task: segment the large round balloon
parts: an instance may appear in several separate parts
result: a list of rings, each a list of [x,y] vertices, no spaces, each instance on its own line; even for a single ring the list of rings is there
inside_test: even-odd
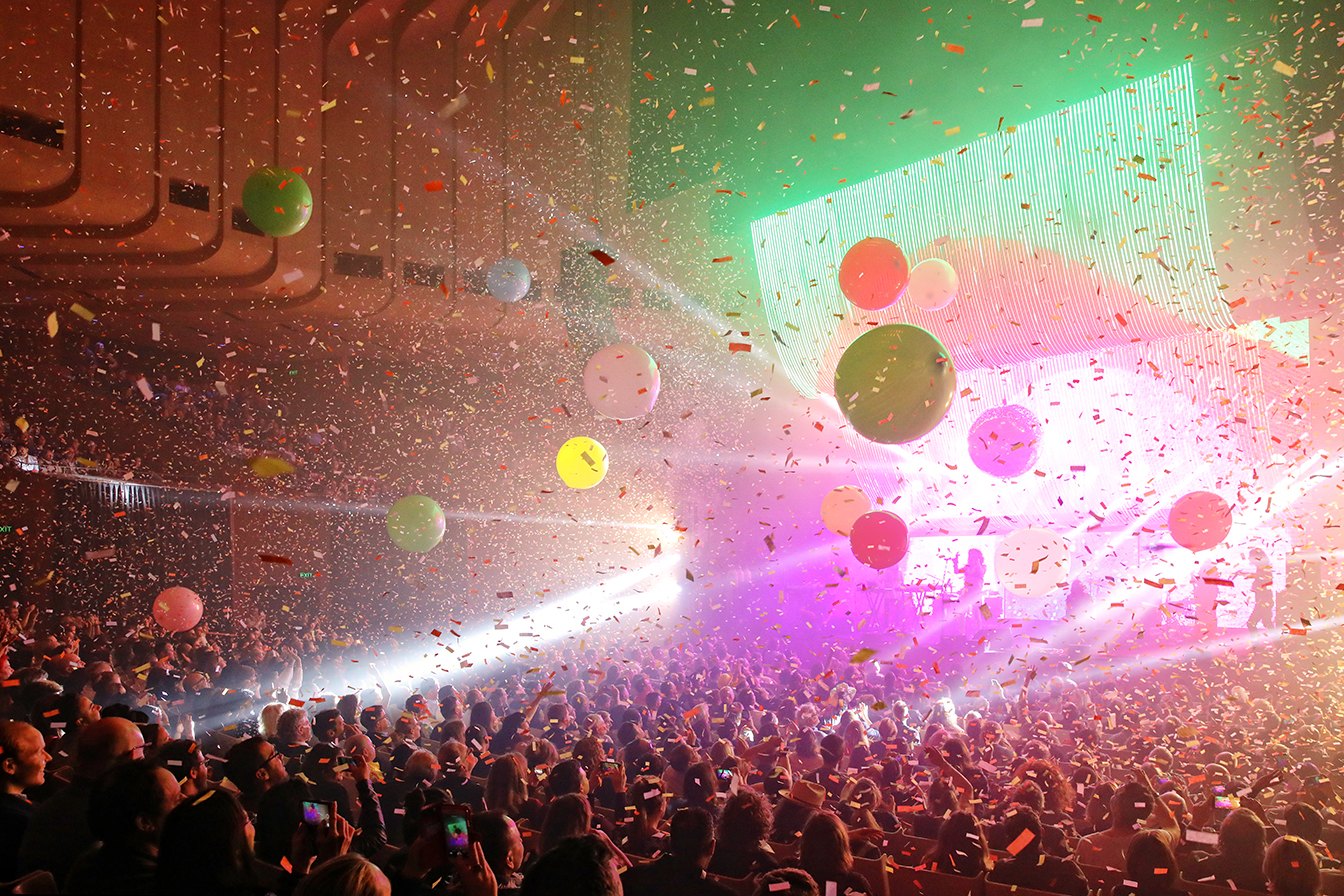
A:
[[[313,201],[311,190],[298,173],[276,166],[262,166],[254,171],[245,182],[242,193],[243,208],[253,224],[269,237],[280,237],[296,234],[305,227],[311,216]]]
[[[894,303],[906,286],[909,276],[908,262],[899,246],[885,238],[867,238],[856,243],[845,253],[840,266],[838,278],[841,292],[855,306],[868,310],[882,309]]]
[[[486,275],[486,283],[489,294],[500,302],[513,303],[524,297],[530,289],[531,283],[530,272],[524,263],[511,257],[502,257],[491,264]]]
[[[821,502],[821,517],[825,527],[838,536],[848,536],[855,521],[871,509],[871,504],[865,493],[857,486],[840,486],[828,492]]]
[[[1032,598],[1041,597],[1066,583],[1070,565],[1069,544],[1059,535],[1044,528],[1025,528],[1007,535],[999,544],[995,564],[995,572],[1001,583],[1016,595]]]
[[[155,598],[153,606],[153,616],[160,626],[170,632],[181,632],[191,629],[199,623],[203,614],[203,604],[199,595],[187,588],[179,586],[173,586],[164,590]]]
[[[947,306],[956,295],[958,280],[956,272],[950,264],[941,258],[929,258],[918,263],[910,272],[906,295],[919,308],[929,311],[939,310]]]
[[[854,522],[849,534],[852,551],[859,561],[874,569],[884,569],[899,563],[906,553],[908,546],[908,529],[906,523],[897,515],[888,511],[872,511],[861,515]]]
[[[977,468],[1000,478],[1015,478],[1033,469],[1039,453],[1041,430],[1040,422],[1032,411],[1020,405],[1008,405],[989,409],[980,415],[971,426],[968,438],[969,455]]]
[[[956,387],[956,375],[951,358],[937,338],[922,328],[908,324],[890,324],[875,328],[855,339],[844,352],[836,368],[834,383],[835,398],[846,418],[856,431],[870,440],[886,444],[906,443],[921,438],[939,423],[950,406]]]
[[[1193,551],[1208,550],[1222,543],[1229,533],[1232,525],[1232,507],[1217,494],[1205,491],[1198,491],[1184,495],[1176,501],[1169,513],[1168,524],[1173,539],[1176,543]]]
[[[443,511],[435,501],[423,495],[411,495],[399,499],[389,510],[386,522],[389,535],[393,543],[404,550],[417,553],[428,552],[440,543],[445,533],[446,523]]]
[[[573,489],[587,489],[595,486],[601,482],[605,476],[608,468],[608,459],[606,451],[602,445],[591,438],[583,437],[574,437],[565,442],[561,447],[556,457],[557,472],[565,483]]]
[[[637,418],[650,412],[658,397],[660,386],[660,374],[654,359],[640,347],[628,344],[614,344],[601,349],[590,358],[585,369],[583,387],[590,404],[600,415],[621,420]]]

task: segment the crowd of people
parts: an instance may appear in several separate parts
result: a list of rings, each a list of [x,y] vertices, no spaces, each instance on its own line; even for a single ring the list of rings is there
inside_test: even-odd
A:
[[[513,665],[385,682],[376,645],[325,636],[315,627],[281,637],[261,619],[237,620],[231,633],[199,628],[171,637],[145,623],[62,617],[13,604],[0,617],[0,877],[15,892],[261,894],[423,894],[555,896],[834,896],[918,892],[940,876],[984,880],[1067,896],[1169,896],[1247,891],[1296,896],[1330,893],[1344,830],[1334,821],[1341,801],[1331,780],[1344,762],[1331,720],[1340,692],[1332,675],[1344,655],[1323,633],[1238,654],[1172,661],[1150,669],[1041,670],[1023,663],[978,690],[934,655],[909,652],[883,660],[831,646],[807,654],[785,643],[718,640],[656,646],[585,640]]]
[[[352,473],[331,441],[343,430],[296,425],[294,409],[274,396],[264,397],[252,384],[248,369],[235,365],[224,371],[198,370],[184,357],[158,371],[130,349],[86,337],[69,343],[52,370],[43,373],[89,393],[88,401],[101,400],[147,410],[189,446],[239,460],[267,456],[285,461],[294,471],[272,484],[291,494],[317,495],[337,501],[378,498],[378,477]],[[0,460],[19,471],[95,475],[152,484],[201,486],[147,464],[137,445],[130,450],[113,450],[105,439],[77,419],[65,427],[43,419],[45,415],[21,401],[0,418]],[[88,419],[103,419],[109,416],[102,407],[87,415]],[[17,358],[6,358],[18,376],[23,362]],[[193,376],[179,372],[191,368]]]

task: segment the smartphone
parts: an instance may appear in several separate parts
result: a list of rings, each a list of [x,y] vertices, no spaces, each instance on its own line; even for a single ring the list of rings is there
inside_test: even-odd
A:
[[[303,800],[302,804],[303,812],[303,820],[306,825],[317,827],[327,826],[331,824],[332,817],[336,814],[336,807],[333,801],[321,801]]]
[[[619,760],[611,760],[605,759],[601,761],[601,770],[605,773],[614,773],[618,771],[621,765]]]
[[[419,836],[427,841],[426,859],[430,867],[436,867],[446,863],[449,859],[466,854],[471,845],[471,808],[466,805],[441,803],[427,804],[420,815]]]
[[[1240,802],[1238,797],[1234,796],[1215,796],[1214,803],[1215,808],[1220,809],[1236,809],[1240,807]]]
[[[715,772],[721,789],[725,789],[731,785],[733,773],[731,769],[719,768]]]

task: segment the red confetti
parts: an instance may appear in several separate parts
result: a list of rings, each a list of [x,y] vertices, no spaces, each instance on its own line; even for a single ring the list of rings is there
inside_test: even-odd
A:
[[[750,344],[744,343],[730,343],[729,346],[730,353],[743,352],[750,352],[751,348]]]
[[[424,184],[424,188],[428,192],[440,191],[444,189],[444,185],[442,180],[434,180],[436,181],[431,181]]]

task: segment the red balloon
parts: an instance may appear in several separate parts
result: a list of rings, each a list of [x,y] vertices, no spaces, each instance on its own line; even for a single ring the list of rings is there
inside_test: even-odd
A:
[[[866,310],[878,310],[893,304],[907,285],[909,278],[909,266],[900,246],[884,238],[867,238],[851,246],[842,259],[838,277],[841,292],[853,305]]]
[[[184,587],[176,586],[163,590],[154,601],[153,616],[162,627],[171,632],[179,632],[189,630],[199,623],[203,614],[203,603],[196,593]]]
[[[899,563],[906,553],[908,546],[908,529],[906,524],[899,516],[887,511],[873,511],[862,515],[853,523],[850,533],[851,547],[856,559],[873,569],[884,569]]]
[[[1193,551],[1207,550],[1221,544],[1230,532],[1232,524],[1232,508],[1219,496],[1206,490],[1187,494],[1177,500],[1169,512],[1168,526],[1172,536],[1176,543]]]

